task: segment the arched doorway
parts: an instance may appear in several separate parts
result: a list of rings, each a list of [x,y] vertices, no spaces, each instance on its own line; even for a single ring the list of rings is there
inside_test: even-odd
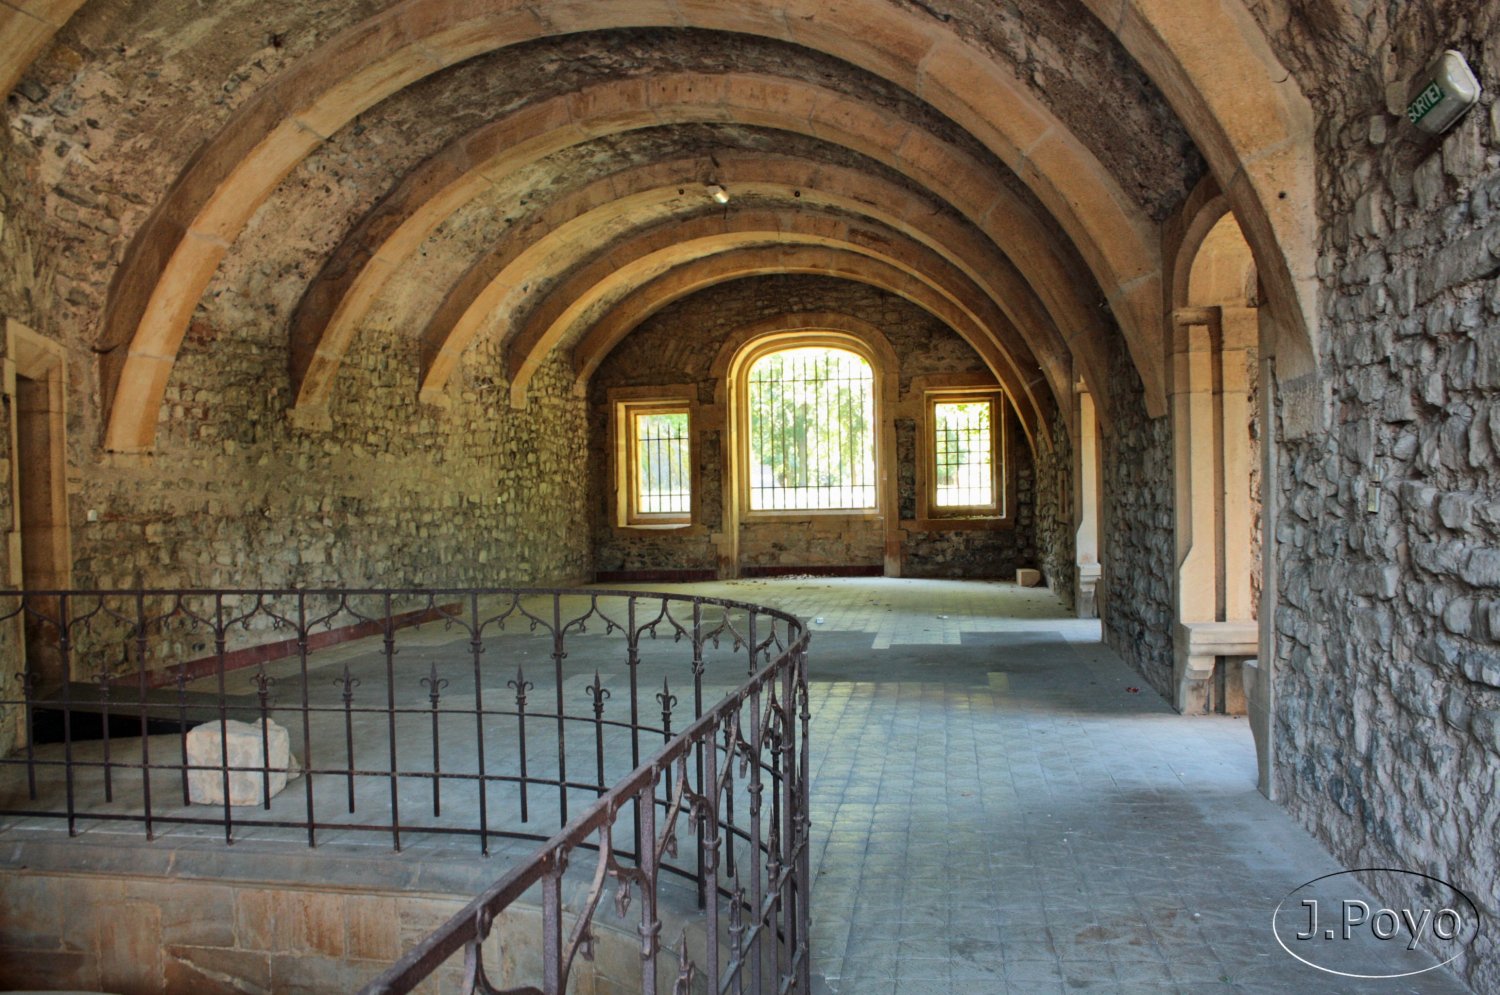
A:
[[[1173,309],[1169,395],[1173,427],[1175,500],[1175,562],[1174,705],[1184,713],[1217,712],[1241,715],[1246,709],[1242,667],[1258,656],[1259,506],[1257,472],[1258,428],[1254,402],[1258,384],[1259,293],[1256,265],[1236,218],[1220,203],[1200,215],[1199,238],[1188,238],[1178,265]]]

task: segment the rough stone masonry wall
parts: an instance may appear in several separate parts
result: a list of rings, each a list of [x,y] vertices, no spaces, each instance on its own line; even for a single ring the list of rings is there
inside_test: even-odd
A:
[[[8,127],[0,126],[0,321],[9,316],[38,331],[44,331],[42,308],[51,295],[52,270],[38,249],[41,223],[35,168],[15,152]],[[0,521],[8,532],[16,514],[10,484],[14,455],[11,450],[13,408],[10,404],[0,405],[0,507]],[[0,707],[0,754],[8,750],[21,731],[20,710]],[[19,622],[0,623],[0,663],[19,659]],[[0,665],[0,700],[18,699],[21,689],[17,666]],[[12,571],[9,543],[0,543],[0,585],[8,586]],[[0,104],[0,125],[4,124],[9,111]],[[0,354],[7,346],[0,334]]]
[[[1047,428],[1052,441],[1051,447],[1039,450],[1035,468],[1037,503],[1036,514],[1037,543],[1041,568],[1049,586],[1070,610],[1075,604],[1076,527],[1073,521],[1072,444],[1060,413]]]
[[[1152,419],[1146,416],[1142,383],[1122,346],[1117,346],[1111,371],[1111,388],[1116,399],[1112,422],[1102,434],[1100,536],[1102,570],[1100,608],[1104,640],[1169,702],[1172,698],[1173,645],[1172,641],[1173,499],[1171,430],[1168,417]]]
[[[334,429],[327,433],[294,431],[285,419],[285,353],[261,343],[256,332],[228,332],[185,348],[170,384],[156,454],[151,460],[108,458],[81,473],[72,500],[74,584],[80,587],[441,587],[568,584],[589,578],[590,558],[583,520],[586,498],[576,482],[585,476],[583,401],[570,395],[571,377],[557,362],[544,368],[525,411],[509,410],[506,390],[479,381],[456,391],[451,409],[426,408],[416,402],[416,361],[410,340],[370,335],[354,352],[333,408]],[[157,662],[201,656],[201,637],[183,631],[156,645]],[[496,361],[481,350],[475,364]]]
[[[285,353],[260,341],[260,333],[232,331],[185,347],[169,385],[156,456],[148,461],[110,458],[78,484],[79,507],[99,511],[99,522],[74,528],[75,583],[81,586],[153,585],[440,586],[564,583],[588,574],[588,546],[577,530],[585,500],[573,483],[583,474],[583,405],[570,395],[570,378],[557,362],[547,365],[524,412],[509,410],[505,390],[484,382],[455,391],[454,405],[446,411],[417,403],[414,347],[409,341],[370,335],[352,352],[333,407],[334,429],[325,433],[293,430],[286,421]]]
[[[711,367],[727,335],[743,325],[777,315],[807,311],[835,311],[872,323],[885,334],[900,359],[899,384],[904,398],[918,375],[983,371],[982,360],[962,339],[918,307],[874,288],[815,276],[779,276],[735,281],[692,296],[660,312],[627,337],[600,367],[591,383],[590,404],[596,563],[599,571],[714,571],[718,554],[711,535],[722,527],[722,433],[717,427],[699,434],[698,489],[699,524],[689,529],[647,531],[615,528],[609,514],[608,391],[613,387],[695,384],[699,403],[712,404],[716,392]],[[904,558],[911,576],[1002,577],[1036,562],[1033,471],[1030,454],[1011,418],[1009,451],[1015,470],[1016,525],[1005,529],[913,531],[905,539]],[[884,554],[882,523],[869,521],[834,533],[789,523],[743,526],[741,565],[777,567],[823,566],[880,568]],[[897,418],[898,512],[907,520],[915,516],[915,422],[909,418]]]
[[[487,375],[499,366],[498,346],[481,342],[467,355],[446,410],[417,403],[416,345],[405,328],[373,327],[362,333],[343,368],[328,432],[306,432],[289,425],[286,329],[267,318],[257,293],[226,293],[200,307],[167,387],[155,452],[148,457],[101,454],[91,328],[78,326],[75,310],[53,308],[46,275],[79,252],[73,201],[37,183],[37,149],[22,143],[4,151],[4,230],[0,232],[0,307],[67,348],[69,514],[75,587],[203,587],[444,586],[571,583],[591,575],[584,495],[575,483],[586,476],[584,401],[571,395],[571,376],[556,362],[542,370],[525,411],[510,410],[506,390]],[[171,635],[154,646],[160,661],[201,654],[201,638]],[[115,653],[77,661],[83,677],[126,663]],[[250,643],[267,637],[253,631],[238,637]]]
[[[286,380],[273,387],[286,354],[225,335],[211,346],[199,344],[177,364],[157,453],[149,460],[109,458],[80,472],[71,499],[75,587],[450,587],[567,584],[589,578],[589,554],[583,522],[583,402],[570,396],[570,377],[556,364],[547,366],[525,411],[510,411],[504,390],[459,389],[451,411],[424,410],[416,401],[416,362],[407,343],[384,339],[364,344],[335,408],[335,428],[327,434],[291,430],[280,408]],[[212,650],[203,630],[172,629],[153,641],[151,666],[204,656]],[[127,664],[118,654],[84,643],[75,659],[75,676]],[[233,632],[238,644],[286,637],[256,624],[249,633]]]
[[[1436,3],[1376,6],[1316,31],[1299,18],[1267,20],[1273,37],[1311,92],[1318,114],[1321,328],[1331,407],[1327,431],[1280,443],[1277,634],[1277,790],[1287,806],[1348,866],[1406,868],[1449,880],[1479,904],[1487,926],[1456,966],[1476,991],[1500,991],[1500,847],[1500,412],[1500,102],[1500,14],[1494,4]],[[1442,49],[1463,51],[1487,90],[1481,102],[1444,140],[1423,142],[1398,116],[1412,78]],[[1368,64],[1342,65],[1345,50],[1375,52]]]

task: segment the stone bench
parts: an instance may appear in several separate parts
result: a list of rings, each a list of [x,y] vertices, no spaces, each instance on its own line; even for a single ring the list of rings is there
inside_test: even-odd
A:
[[[1225,711],[1229,714],[1245,714],[1245,702],[1239,669],[1244,660],[1257,658],[1259,651],[1259,624],[1252,620],[1178,623],[1175,628],[1174,651],[1174,707],[1183,714],[1200,714],[1209,711],[1212,691],[1210,683],[1221,658],[1225,666]]]

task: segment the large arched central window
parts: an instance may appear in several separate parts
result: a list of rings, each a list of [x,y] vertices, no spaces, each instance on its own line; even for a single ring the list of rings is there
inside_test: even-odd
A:
[[[749,511],[870,511],[877,507],[875,388],[871,363],[851,350],[828,346],[797,346],[769,352],[752,361],[745,375],[745,406],[747,491]]]

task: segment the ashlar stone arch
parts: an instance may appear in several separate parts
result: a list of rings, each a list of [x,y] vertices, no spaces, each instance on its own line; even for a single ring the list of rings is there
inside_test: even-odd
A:
[[[716,253],[759,244],[792,243],[837,248],[880,261],[903,274],[904,282],[928,288],[922,294],[977,349],[1028,411],[1032,423],[1052,410],[1050,396],[1034,370],[1030,379],[999,344],[1017,335],[997,306],[965,276],[929,249],[896,239],[874,227],[834,216],[821,216],[800,211],[749,211],[697,218],[652,229],[608,249],[558,282],[509,334],[505,348],[513,404],[523,404],[530,378],[553,349],[576,340],[587,326],[604,315],[631,291],[679,266]],[[446,383],[466,342],[449,347],[424,374],[423,394],[431,401]]]
[[[884,108],[857,103],[823,87],[756,74],[680,75],[605,83],[525,109],[463,137],[413,171],[348,233],[305,293],[290,330],[293,383],[299,395],[325,396],[339,361],[389,278],[456,208],[489,187],[489,178],[583,140],[668,123],[725,120],[792,131],[846,146],[907,175],[967,216],[1012,262],[1053,319],[1085,378],[1099,385],[1101,417],[1108,420],[1110,396],[1103,387],[1107,337],[1114,334],[1098,312],[1088,291],[1089,279],[1051,229],[1004,186],[991,183],[983,166],[963,151],[911,127]]]
[[[1297,436],[1312,429],[1321,421],[1318,405],[1305,395],[1314,388],[1320,351],[1315,334],[1318,314],[1316,186],[1313,108],[1290,71],[1280,62],[1245,5],[1234,0],[1084,0],[1160,89],[1204,155],[1252,253],[1270,318],[1260,339],[1261,355],[1275,358],[1281,389],[1303,397],[1282,412],[1286,431]]]
[[[1161,373],[1151,361],[1159,335],[1154,309],[1161,277],[1152,227],[1103,166],[1017,78],[980,48],[951,35],[930,17],[869,0],[851,0],[832,13],[825,4],[763,0],[732,5],[683,5],[662,0],[545,6],[501,2],[480,8],[455,0],[407,0],[338,35],[243,104],[179,177],[136,236],[113,282],[100,339],[102,387],[109,410],[106,448],[139,449],[151,446],[155,410],[191,314],[229,245],[279,181],[320,142],[381,99],[449,64],[517,43],[558,33],[623,27],[682,26],[760,34],[812,48],[875,72],[916,93],[978,137],[1030,185],[1087,260],[1122,326],[1147,388],[1148,410],[1162,409]],[[906,138],[904,129],[883,136],[899,144]]]
[[[712,178],[728,187],[734,199],[866,216],[939,254],[987,293],[1019,332],[999,342],[1020,372],[1041,368],[1056,404],[1066,399],[1071,364],[1067,347],[1036,296],[1014,265],[977,231],[938,212],[933,203],[894,183],[853,169],[780,156],[717,153]],[[703,172],[704,160],[694,158],[653,164],[601,179],[548,206],[477,261],[451,289],[423,332],[423,364],[425,369],[448,343],[466,343],[496,312],[514,309],[527,288],[542,282],[555,263],[578,251],[576,245],[603,245],[625,225],[644,225],[668,212],[700,208],[710,200],[705,183],[682,178]],[[306,380],[297,407],[316,410],[326,404],[326,393],[314,393]]]
[[[721,283],[752,276],[788,274],[813,274],[865,284],[896,294],[944,322],[974,347],[996,378],[1009,391],[1013,389],[991,348],[966,324],[963,312],[925,283],[887,263],[864,255],[822,247],[786,243],[740,248],[690,260],[645,283],[617,301],[602,319],[590,327],[571,351],[580,393],[609,352],[642,321],[678,300]],[[1049,445],[1045,431],[1040,431],[1035,412],[1021,400],[1025,394],[1011,394],[1028,446]]]

